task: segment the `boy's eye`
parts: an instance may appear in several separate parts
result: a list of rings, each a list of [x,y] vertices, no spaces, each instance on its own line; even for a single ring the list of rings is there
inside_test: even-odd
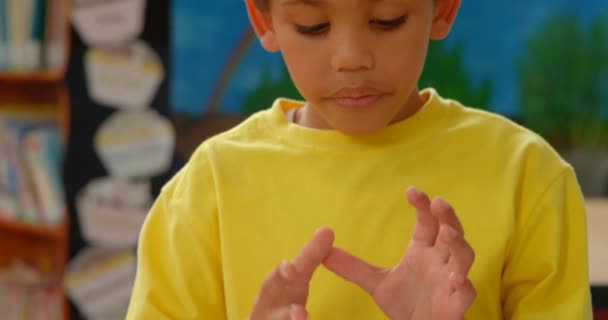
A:
[[[329,27],[329,23],[322,23],[324,24],[320,24],[311,26],[296,25],[296,31],[299,33],[309,35],[317,35],[321,34],[326,31]]]
[[[404,15],[398,18],[389,20],[375,19],[371,20],[370,23],[373,24],[381,29],[390,30],[398,27],[405,23],[407,20],[407,15]]]
[[[378,19],[371,19],[370,23],[381,29],[386,30],[391,30],[396,28],[404,24],[407,20],[407,15],[404,15],[398,18],[388,20]],[[296,32],[307,35],[319,35],[325,32],[329,29],[330,23],[323,23],[316,25],[308,26],[300,25],[296,25]]]

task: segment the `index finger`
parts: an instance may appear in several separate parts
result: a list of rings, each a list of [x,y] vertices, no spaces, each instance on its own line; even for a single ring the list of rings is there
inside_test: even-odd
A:
[[[328,255],[333,246],[334,234],[332,230],[324,227],[317,230],[310,241],[304,246],[293,260],[292,262],[295,266],[298,273],[309,279],[310,279],[316,269]]]
[[[414,187],[410,187],[407,191],[407,197],[410,204],[415,207],[416,211],[417,220],[414,226],[414,229],[412,237],[412,241],[416,242],[425,246],[433,246],[437,237],[439,230],[439,224],[437,219],[432,213],[431,215],[430,201],[427,195]]]

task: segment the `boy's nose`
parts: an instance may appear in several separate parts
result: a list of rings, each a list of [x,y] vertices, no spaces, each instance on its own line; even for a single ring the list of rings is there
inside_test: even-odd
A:
[[[366,40],[354,34],[349,35],[341,35],[339,40],[335,46],[333,52],[331,59],[331,66],[335,71],[342,72],[362,71],[372,69],[376,63],[372,52],[365,44]]]

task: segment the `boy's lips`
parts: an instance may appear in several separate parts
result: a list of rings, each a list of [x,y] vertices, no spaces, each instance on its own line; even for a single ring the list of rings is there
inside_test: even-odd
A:
[[[357,87],[355,88],[344,88],[338,91],[331,96],[330,99],[339,105],[343,107],[352,108],[360,108],[369,107],[386,94],[376,89],[365,87]]]

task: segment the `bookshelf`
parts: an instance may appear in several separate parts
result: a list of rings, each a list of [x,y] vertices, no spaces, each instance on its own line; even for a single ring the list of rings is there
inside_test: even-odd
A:
[[[7,218],[0,218],[0,268],[5,268],[12,262],[16,260],[24,261],[34,266],[42,272],[50,275],[57,280],[57,286],[61,287],[61,279],[66,267],[68,259],[69,227],[69,216],[66,211],[60,223],[49,225],[40,225],[15,221]],[[69,131],[69,108],[66,90],[61,83],[32,81],[10,82],[3,78],[0,82],[0,112],[4,111],[2,105],[24,105],[23,109],[18,112],[28,115],[54,118],[60,128],[65,145]],[[69,310],[66,297],[65,299],[64,319],[68,319]],[[42,105],[46,106],[37,109],[35,105]],[[55,106],[54,110],[50,106]]]
[[[21,117],[43,118],[57,124],[65,150],[68,142],[70,117],[69,95],[64,80],[69,58],[70,46],[70,31],[69,16],[70,0],[30,0],[32,13],[40,10],[38,6],[43,6],[43,10],[37,13],[37,23],[43,22],[39,39],[40,43],[36,64],[25,67],[6,61],[16,54],[5,54],[4,65],[0,65],[0,121],[5,114],[17,114]],[[0,215],[0,269],[5,269],[15,261],[23,261],[53,279],[53,287],[62,288],[62,278],[68,263],[69,235],[69,215],[66,211],[58,223],[48,224],[26,223]],[[23,1],[0,0],[0,13],[8,14],[15,13],[15,6],[22,5]],[[62,311],[62,319],[69,320],[69,305],[65,293],[61,289]],[[11,19],[16,20],[13,15],[6,18],[0,16],[0,24]],[[5,31],[5,38],[0,40],[7,42],[6,34],[14,37],[18,34]],[[53,57],[46,56],[48,52],[53,51]],[[19,12],[23,15],[23,7]]]

